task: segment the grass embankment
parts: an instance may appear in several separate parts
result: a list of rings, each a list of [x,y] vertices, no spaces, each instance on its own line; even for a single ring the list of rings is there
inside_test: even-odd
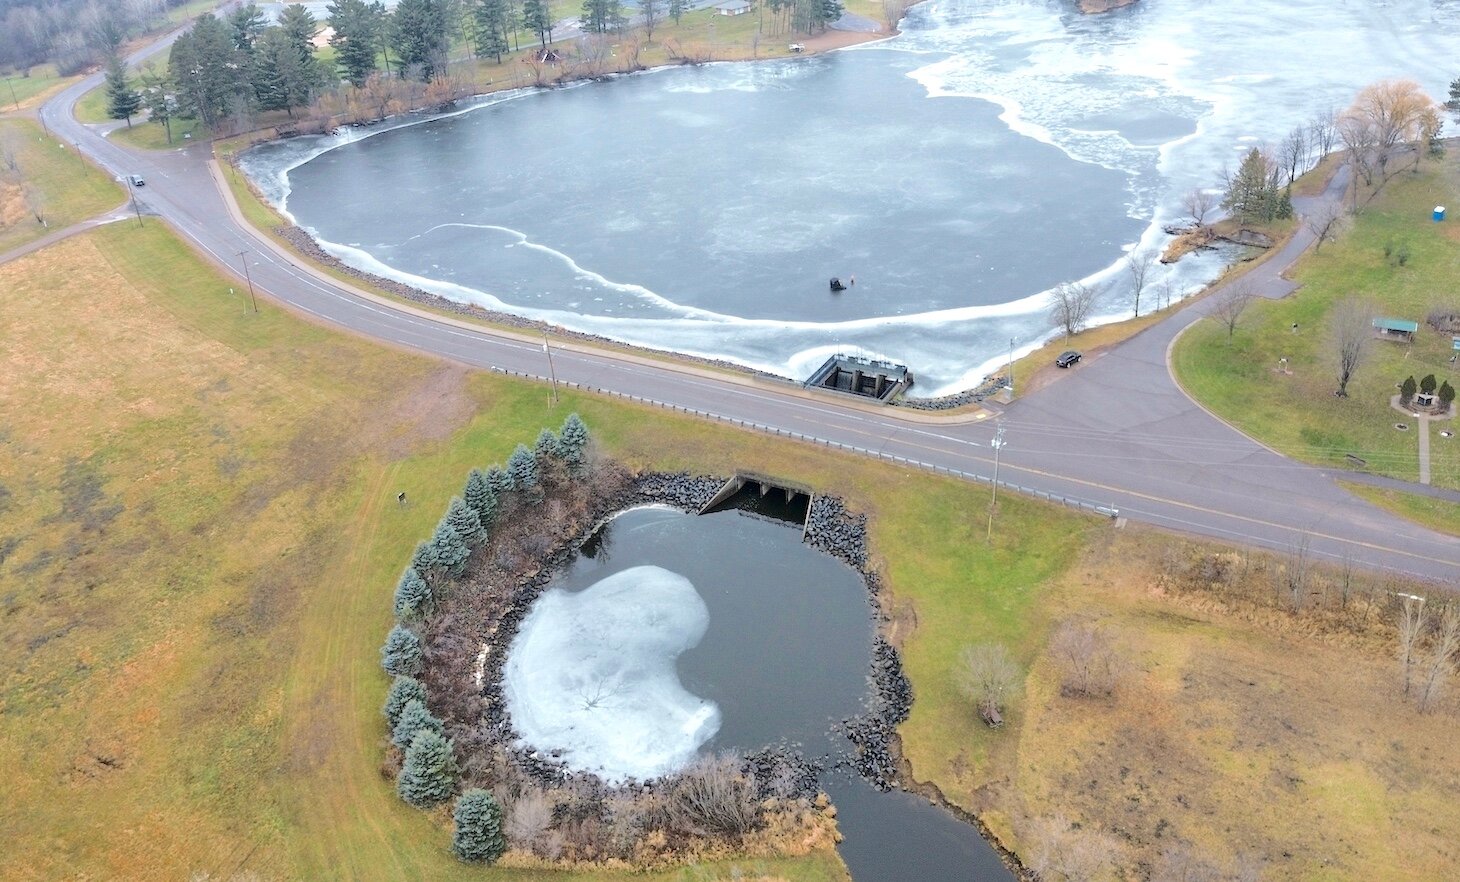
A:
[[[7,82],[0,89],[0,112],[9,112],[38,105],[51,95],[68,85],[76,81],[78,77],[60,77],[54,64],[47,64],[31,68],[25,77],[17,73],[7,74],[4,78]]]
[[[1393,490],[1345,480],[1344,486],[1351,492],[1380,507],[1442,533],[1460,536],[1460,503],[1419,494]]]
[[[1418,174],[1401,171],[1355,220],[1349,232],[1299,261],[1294,277],[1304,285],[1297,294],[1277,302],[1258,301],[1249,308],[1231,341],[1215,322],[1203,322],[1184,334],[1172,354],[1176,375],[1188,393],[1228,422],[1288,456],[1329,467],[1347,468],[1346,453],[1366,459],[1370,471],[1412,481],[1418,479],[1418,440],[1414,425],[1406,433],[1394,429],[1395,422],[1415,423],[1390,407],[1389,399],[1403,378],[1428,374],[1458,382],[1448,363],[1452,339],[1423,324],[1431,306],[1451,306],[1460,312],[1460,258],[1456,257],[1460,234],[1451,221],[1435,225],[1429,216],[1435,204],[1455,204],[1460,168],[1453,150],[1442,162],[1426,162]],[[1336,304],[1351,296],[1373,303],[1375,314],[1420,322],[1413,345],[1377,340],[1370,342],[1365,360],[1349,385],[1347,399],[1332,395],[1337,387],[1336,347],[1330,331],[1330,316]],[[1431,477],[1433,485],[1460,488],[1460,442],[1439,437],[1437,430],[1454,424],[1438,423],[1431,428]],[[1280,358],[1287,358],[1290,375],[1277,371]],[[1405,265],[1397,265],[1400,247],[1410,252]]]
[[[120,185],[87,162],[72,149],[45,135],[37,123],[25,119],[0,119],[0,139],[14,154],[19,176],[18,181],[0,177],[0,253],[4,252],[120,205],[126,195]],[[47,225],[37,222],[32,204],[38,205]]]

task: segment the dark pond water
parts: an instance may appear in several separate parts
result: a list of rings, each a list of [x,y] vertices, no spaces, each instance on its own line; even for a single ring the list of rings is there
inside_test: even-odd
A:
[[[643,508],[626,511],[603,528],[525,619],[504,674],[514,719],[520,730],[538,728],[546,739],[565,733],[569,763],[615,776],[647,773],[637,747],[658,758],[675,756],[675,748],[756,750],[777,743],[796,743],[811,757],[842,754],[850,747],[834,730],[837,723],[862,709],[869,693],[868,673],[874,630],[866,589],[859,575],[840,561],[801,544],[801,527],[731,510],[698,517],[670,509]],[[839,809],[843,857],[858,882],[1010,879],[1010,874],[974,829],[928,801],[902,793],[880,793],[860,779],[832,770],[822,782]],[[525,694],[547,682],[598,683],[588,718],[601,710],[613,735],[598,743],[573,742],[571,733],[599,724],[592,719],[560,721]],[[511,661],[535,647],[556,647],[529,670],[513,674]],[[625,605],[643,633],[626,638],[613,632],[622,625]],[[672,661],[671,683],[655,674],[657,662]],[[524,731],[535,747],[563,747],[541,741]],[[613,593],[626,580],[632,584],[625,594]],[[524,728],[518,712],[533,721]]]

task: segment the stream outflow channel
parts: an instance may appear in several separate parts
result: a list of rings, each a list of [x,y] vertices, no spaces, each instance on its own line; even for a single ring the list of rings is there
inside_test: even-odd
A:
[[[734,749],[749,753],[774,744],[791,746],[813,761],[825,758],[821,784],[835,804],[844,841],[839,850],[857,882],[927,882],[1011,879],[995,850],[972,827],[922,797],[898,791],[881,792],[840,763],[854,749],[837,726],[864,710],[870,695],[869,675],[875,627],[867,585],[847,564],[802,543],[799,525],[733,509],[696,517],[671,508],[647,507],[625,511],[600,528],[537,604],[559,592],[555,606],[578,609],[573,621],[533,619],[537,606],[525,621],[511,652],[517,652],[524,637],[562,639],[541,629],[573,628],[572,642],[590,646],[563,663],[581,670],[533,671],[534,681],[601,679],[605,670],[629,686],[611,702],[602,702],[613,726],[655,746],[681,738],[672,715],[645,710],[668,703],[714,702],[719,724],[698,734],[700,752]],[[684,691],[688,696],[645,695],[638,672],[654,669],[664,658],[624,658],[625,653],[652,652],[674,641],[611,633],[620,611],[583,609],[584,595],[606,579],[634,568],[656,568],[689,580],[709,615],[702,639],[679,654],[674,666],[680,683],[648,687],[654,691]],[[579,745],[563,756],[570,767],[604,770],[635,759],[623,756],[619,747]],[[649,623],[692,620],[681,607],[643,612]],[[550,750],[562,745],[532,743]],[[687,606],[700,608],[691,595]]]

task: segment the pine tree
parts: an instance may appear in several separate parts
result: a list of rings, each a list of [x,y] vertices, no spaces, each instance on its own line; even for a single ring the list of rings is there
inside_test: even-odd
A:
[[[409,566],[425,579],[430,580],[434,578],[437,570],[442,567],[436,547],[433,543],[424,541],[418,543]]]
[[[402,576],[395,590],[394,599],[394,610],[398,619],[407,621],[419,618],[431,602],[431,592],[429,586],[414,567],[407,567]]]
[[[486,477],[489,486],[500,496],[514,489],[512,479],[504,468],[494,465],[487,470]]]
[[[139,78],[142,100],[148,111],[149,119],[164,124],[168,145],[173,141],[170,123],[176,112],[176,104],[171,92],[174,86],[164,75],[143,73]]]
[[[1440,385],[1438,392],[1438,402],[1443,412],[1448,412],[1449,409],[1456,396],[1456,390],[1447,380]]]
[[[142,98],[131,86],[121,59],[114,55],[108,60],[105,81],[108,100],[108,111],[110,118],[118,120],[125,119],[131,128],[131,117],[139,111],[142,105]]]
[[[427,695],[424,685],[413,677],[405,675],[395,676],[381,711],[388,721],[388,727],[393,731],[406,705],[414,700],[425,704]]]
[[[1258,148],[1252,148],[1245,156],[1236,175],[1232,177],[1221,206],[1242,222],[1266,221],[1275,218],[1279,205],[1279,201],[1269,161]]]
[[[553,22],[546,0],[524,0],[521,13],[521,27],[538,35],[543,49],[546,49],[548,38]]]
[[[329,40],[336,53],[336,62],[345,79],[358,88],[362,86],[377,67],[377,48],[380,41],[381,13],[364,0],[336,0],[326,8],[333,33]]]
[[[488,528],[495,518],[498,506],[497,494],[481,470],[474,468],[469,474],[463,495],[465,501],[477,514],[480,523],[484,529]]]
[[[463,539],[469,548],[479,547],[486,538],[486,534],[477,511],[460,497],[453,497],[443,520],[452,526]]]
[[[439,735],[444,734],[443,723],[427,709],[423,699],[410,699],[404,706],[392,730],[392,743],[403,749],[409,747],[418,732],[431,731]]]
[[[1418,387],[1414,377],[1411,375],[1404,380],[1400,387],[1401,395],[1400,397],[1401,405],[1407,407],[1413,398]]]
[[[1291,187],[1283,189],[1277,201],[1274,214],[1277,219],[1288,219],[1294,216],[1294,209],[1291,198]]]
[[[398,624],[391,629],[381,651],[383,668],[390,676],[405,675],[413,676],[420,673],[422,668],[422,651],[419,639],[412,631]]]
[[[438,525],[431,542],[437,565],[453,576],[461,576],[471,552],[461,534],[444,518]]]
[[[522,490],[529,490],[537,486],[539,478],[537,458],[531,449],[522,444],[518,444],[508,461],[507,471],[515,489]]]
[[[476,0],[472,10],[473,22],[475,30],[473,43],[476,54],[480,58],[494,56],[497,63],[501,64],[501,55],[509,50],[507,39],[509,15],[504,0]]]
[[[418,69],[422,79],[429,82],[441,73],[449,45],[447,0],[401,0],[391,17],[390,41],[400,58],[404,69]]]
[[[559,457],[569,465],[570,470],[577,471],[586,460],[586,452],[590,437],[587,426],[575,411],[567,417],[559,433]]]
[[[453,851],[462,861],[493,863],[505,852],[506,842],[502,832],[502,812],[491,793],[482,789],[474,788],[465,791],[457,801],[453,815],[454,820]]]
[[[458,773],[453,743],[433,731],[425,730],[417,733],[406,751],[405,761],[398,778],[398,793],[404,801],[421,808],[429,808],[449,798],[454,790]]]
[[[1427,374],[1419,381],[1419,391],[1424,394],[1428,395],[1434,392],[1437,386],[1437,379],[1434,374]]]
[[[557,436],[549,429],[544,427],[535,441],[534,451],[540,463],[544,458],[556,458],[559,452],[559,444]]]

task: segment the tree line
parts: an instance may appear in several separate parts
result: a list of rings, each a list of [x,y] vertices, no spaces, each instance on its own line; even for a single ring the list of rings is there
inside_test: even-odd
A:
[[[30,0],[0,0],[0,69],[16,69],[28,75],[30,68],[49,62],[56,65],[61,75],[68,76],[103,61],[127,39],[162,23],[167,13],[189,0]]]

